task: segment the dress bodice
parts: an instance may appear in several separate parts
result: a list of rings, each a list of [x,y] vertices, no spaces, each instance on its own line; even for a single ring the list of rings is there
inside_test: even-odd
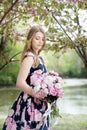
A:
[[[30,86],[30,77],[34,71],[39,70],[39,69],[42,70],[43,73],[47,73],[45,72],[47,71],[42,57],[40,55],[39,58],[40,62],[38,66],[34,68],[35,67],[31,67],[29,74],[26,80],[26,81]]]

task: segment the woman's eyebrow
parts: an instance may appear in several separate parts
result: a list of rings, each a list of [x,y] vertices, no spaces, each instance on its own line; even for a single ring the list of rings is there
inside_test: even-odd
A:
[[[42,39],[46,37],[43,36],[42,38],[41,36],[37,35],[38,36],[35,36],[40,38],[41,37]]]

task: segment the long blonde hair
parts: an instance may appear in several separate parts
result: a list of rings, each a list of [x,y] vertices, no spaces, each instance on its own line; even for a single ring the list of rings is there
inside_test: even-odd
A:
[[[43,33],[44,37],[44,43],[42,47],[40,51],[39,49],[39,53],[38,51],[39,54],[41,50],[42,50],[45,45],[46,40],[45,39],[45,33],[43,29],[41,28],[43,27],[38,26],[34,26],[29,30],[29,34],[28,32],[26,43],[23,50],[22,54],[21,61],[23,61],[25,53],[30,52],[34,53],[35,55],[35,53],[32,47],[32,39],[35,35],[38,31],[39,32]]]

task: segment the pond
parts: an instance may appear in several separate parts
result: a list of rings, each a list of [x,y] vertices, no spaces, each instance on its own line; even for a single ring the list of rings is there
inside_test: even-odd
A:
[[[59,108],[61,113],[77,114],[87,114],[87,80],[65,80],[64,93],[64,94],[63,98],[57,101],[57,105]],[[5,118],[8,113],[9,110],[14,100],[16,99],[20,92],[16,87],[11,87],[13,88],[1,88],[0,91],[0,118]]]

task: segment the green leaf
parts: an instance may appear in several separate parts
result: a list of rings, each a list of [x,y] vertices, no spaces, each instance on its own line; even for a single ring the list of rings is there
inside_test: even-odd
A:
[[[76,24],[77,22],[77,18],[76,17],[73,19]]]
[[[34,22],[37,22],[38,21],[38,17],[36,17],[38,16],[34,17]]]
[[[14,46],[16,46],[16,39],[13,43]]]
[[[61,18],[61,22],[64,24],[62,25],[66,25],[66,20],[62,19]]]
[[[78,9],[83,8],[83,3],[82,2],[78,2],[78,6],[80,8]]]
[[[49,23],[48,19],[46,19],[45,22],[44,22],[46,26],[50,24]]]

